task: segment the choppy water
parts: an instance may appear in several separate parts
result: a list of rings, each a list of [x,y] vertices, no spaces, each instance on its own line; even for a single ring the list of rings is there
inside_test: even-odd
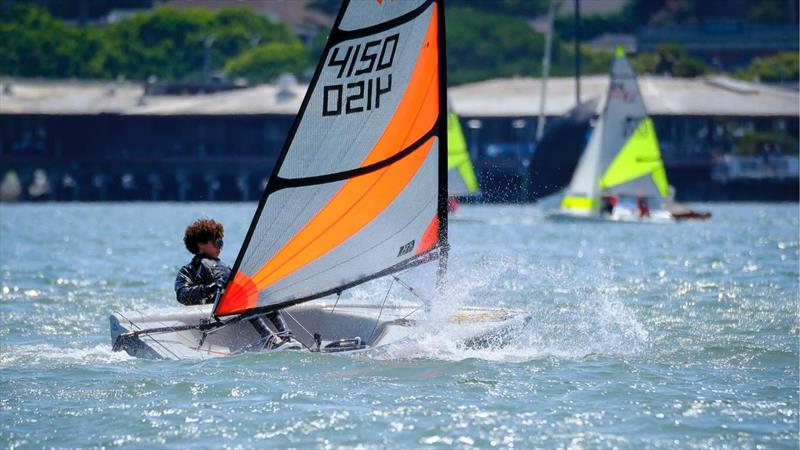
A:
[[[200,215],[224,221],[227,233],[223,259],[232,262],[252,213],[253,204],[80,204],[0,205],[0,448],[70,447],[303,447],[706,448],[798,448],[798,226],[798,205],[704,205],[715,213],[712,221],[664,226],[549,223],[535,206],[463,206],[459,215],[484,221],[451,223],[451,290],[438,307],[475,304],[524,308],[534,315],[530,325],[511,348],[488,351],[464,351],[423,329],[418,344],[360,357],[300,353],[252,354],[202,362],[137,360],[110,350],[107,315],[118,309],[173,306],[172,282],[177,268],[188,258],[181,242],[183,227]],[[388,284],[379,282],[352,292],[355,297],[381,300]],[[425,284],[425,273],[404,275],[406,282]],[[393,287],[392,297],[405,295]]]

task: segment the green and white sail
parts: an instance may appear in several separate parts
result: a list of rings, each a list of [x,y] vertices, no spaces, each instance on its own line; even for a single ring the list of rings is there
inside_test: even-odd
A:
[[[449,110],[447,119],[448,131],[448,195],[453,196],[465,196],[476,195],[480,193],[477,178],[469,154],[465,138],[457,115],[451,110]]]
[[[561,205],[563,210],[586,214],[596,212],[599,207],[599,197],[604,194],[654,198],[666,198],[668,194],[668,183],[652,119],[648,117],[635,75],[622,50],[618,47],[611,71],[609,86],[603,110],[571,180]]]

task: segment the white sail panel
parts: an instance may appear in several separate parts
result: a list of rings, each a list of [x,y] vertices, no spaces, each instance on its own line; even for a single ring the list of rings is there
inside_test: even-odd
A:
[[[464,196],[472,194],[466,184],[457,167],[448,170],[448,191],[449,195],[454,196]]]
[[[597,209],[598,205],[596,200],[599,196],[599,176],[598,169],[601,159],[601,146],[603,141],[604,123],[604,116],[601,115],[592,132],[588,143],[580,158],[570,183],[567,188],[562,203],[562,208],[570,210],[589,211]]]
[[[440,112],[440,35],[437,20],[441,6],[431,0],[346,3],[330,38],[287,145],[272,176],[236,264],[232,281],[214,311],[219,316],[293,303],[334,292],[381,274],[420,261],[441,242],[444,182],[439,163],[443,157],[438,140],[446,132]]]
[[[410,77],[420,53],[421,46],[429,31],[431,16],[434,6],[430,4],[428,11],[417,19],[387,30],[359,38],[349,39],[335,45],[326,53],[319,79],[311,94],[304,116],[310,118],[300,122],[290,149],[281,165],[279,176],[283,178],[300,178],[350,170],[358,168],[383,134],[389,122],[393,120],[398,104],[406,93]],[[356,2],[352,5],[372,4],[368,2]],[[394,148],[396,153],[403,148]],[[359,9],[351,6],[348,10]]]
[[[424,242],[425,232],[435,220],[437,209],[437,195],[438,145],[433,141],[421,167],[404,191],[386,208],[358,232],[353,234],[347,241],[303,265],[302,257],[312,257],[311,248],[294,256],[298,261],[287,260],[284,264],[275,266],[276,272],[264,277],[273,277],[260,294],[262,298],[289,301],[307,297],[376,273],[376,268],[387,268],[401,263],[419,252],[430,248],[430,242]],[[281,270],[287,273],[283,278]],[[294,271],[292,266],[300,266]],[[287,191],[284,195],[292,195]]]
[[[349,31],[361,29],[392,21],[412,13],[426,3],[431,3],[423,0],[354,0],[347,8],[338,29]]]

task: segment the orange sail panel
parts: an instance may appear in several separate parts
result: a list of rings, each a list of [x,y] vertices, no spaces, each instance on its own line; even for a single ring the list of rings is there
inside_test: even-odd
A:
[[[375,10],[380,19],[391,18],[399,26],[382,29],[378,23],[376,35],[329,44],[298,120],[297,132],[277,173],[281,176],[286,172],[297,184],[267,196],[266,203],[254,219],[247,245],[240,252],[234,277],[214,312],[219,316],[240,313],[255,308],[281,304],[327,292],[415,258],[437,247],[440,224],[437,215],[439,177],[440,95],[438,16],[435,2],[419,0],[415,2],[397,2],[403,9],[395,11],[389,9],[394,2],[373,5],[366,9]],[[357,155],[361,148],[358,144],[370,139],[370,130],[359,130],[377,123],[383,127],[357,166],[364,171],[348,177],[339,175],[348,172],[347,161]],[[352,92],[374,97],[362,101],[357,108],[348,106],[353,94],[342,105],[340,95],[348,86],[367,86]],[[352,18],[347,15],[354,9],[348,5],[341,22],[363,24],[369,19],[361,9]],[[315,150],[321,165],[328,167],[330,175],[306,164],[315,160]],[[386,92],[378,104],[374,91],[378,85]],[[383,68],[369,73],[368,67]],[[344,76],[351,72],[362,76]]]

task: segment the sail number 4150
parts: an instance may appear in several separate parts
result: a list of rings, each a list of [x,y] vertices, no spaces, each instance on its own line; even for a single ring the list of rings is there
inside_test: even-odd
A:
[[[399,33],[384,38],[353,46],[332,48],[326,67],[338,69],[336,80],[376,73],[375,77],[327,85],[323,86],[323,116],[332,116],[362,112],[380,108],[381,96],[391,91],[392,85],[392,74],[381,75],[377,73],[392,66],[399,39]]]

